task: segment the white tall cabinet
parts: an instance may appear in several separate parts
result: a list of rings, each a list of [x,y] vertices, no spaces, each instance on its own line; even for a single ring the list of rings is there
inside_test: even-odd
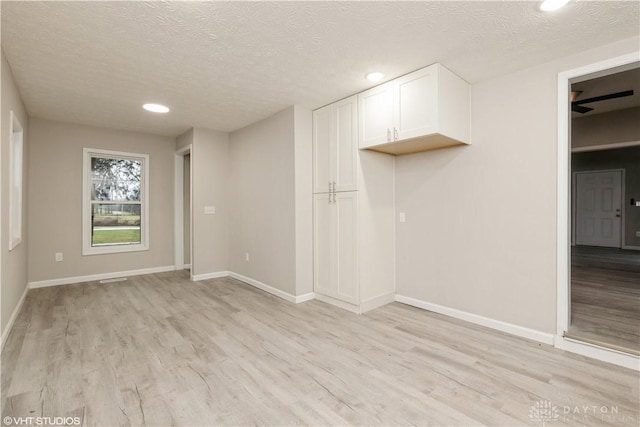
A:
[[[361,313],[393,301],[395,290],[395,251],[393,157],[378,153],[358,150],[358,100],[356,95],[317,110],[313,114],[313,145],[314,167],[313,173],[314,247],[314,291],[317,299],[328,302],[354,312]]]

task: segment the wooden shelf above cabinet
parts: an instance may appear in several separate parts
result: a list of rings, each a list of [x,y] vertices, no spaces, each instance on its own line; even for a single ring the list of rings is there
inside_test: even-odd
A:
[[[363,149],[394,155],[397,156],[416,153],[461,145],[469,145],[465,143],[440,134],[432,134],[427,136],[381,144],[376,146],[370,146]]]

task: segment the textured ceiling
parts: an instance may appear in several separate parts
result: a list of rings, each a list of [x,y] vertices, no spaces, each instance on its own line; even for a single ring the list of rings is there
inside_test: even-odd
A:
[[[396,2],[1,2],[2,45],[30,114],[37,117],[175,136],[193,125],[231,132],[294,104],[315,108],[370,87],[363,74],[373,70],[383,71],[389,79],[439,61],[472,83],[639,34],[640,2],[572,2],[564,9],[550,15],[537,11],[538,2]],[[163,102],[173,110],[162,117],[140,109],[143,102]]]

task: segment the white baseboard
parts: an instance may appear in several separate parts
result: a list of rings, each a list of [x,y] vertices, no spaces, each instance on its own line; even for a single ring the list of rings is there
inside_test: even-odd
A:
[[[158,267],[134,270],[115,272],[96,274],[91,275],[70,277],[57,279],[31,282],[28,283],[28,288],[31,289],[69,284],[86,282],[123,277],[140,275],[164,272],[175,271],[175,266],[170,266]]]
[[[609,363],[610,363],[637,371],[640,371],[640,358],[636,356],[600,346],[594,344],[582,342],[556,335],[554,342],[554,347],[564,350]]]
[[[395,301],[459,319],[490,328],[550,345],[554,345],[554,335],[512,324],[498,320],[455,309],[400,295],[396,295]]]
[[[361,314],[395,301],[395,292],[390,293],[367,299],[358,304],[353,304],[328,296],[315,293],[315,299],[323,302],[328,303],[356,314]]]
[[[324,295],[316,293],[314,298],[319,301],[327,303],[356,314],[361,314],[360,307],[357,305],[351,304],[331,297]]]
[[[640,250],[640,246],[627,245],[623,245],[622,248],[622,249],[631,250]]]
[[[228,271],[221,271],[217,272],[209,273],[194,275],[192,275],[191,278],[194,281],[198,281],[212,279],[218,278],[227,277],[230,275]]]
[[[299,303],[307,301],[315,298],[315,295],[312,293],[305,294],[298,296],[296,296],[271,286],[259,281],[243,275],[233,272],[229,272],[228,275],[233,278],[255,287],[287,301],[294,303]]]
[[[189,269],[191,268],[191,264],[184,264],[182,268],[183,269]]]
[[[312,293],[302,294],[304,295],[295,296],[295,302],[296,304],[301,303],[315,299],[315,293],[311,292]]]
[[[395,292],[390,292],[390,293],[371,298],[368,299],[361,302],[360,307],[360,312],[363,313],[367,312],[385,305],[395,301]]]
[[[30,287],[26,286],[24,291],[9,320],[3,332],[2,331],[0,351],[4,348],[8,337],[13,327],[15,321],[24,303],[26,296]]]

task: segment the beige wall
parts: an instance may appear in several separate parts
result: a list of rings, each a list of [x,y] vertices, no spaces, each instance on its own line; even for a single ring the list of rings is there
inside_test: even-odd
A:
[[[231,200],[229,270],[254,279],[291,294],[296,294],[295,257],[296,236],[295,232],[294,161],[294,106],[266,119],[230,134]],[[250,254],[250,260],[246,262],[245,253]]]
[[[313,165],[312,152],[312,111],[297,105],[294,108],[294,145],[295,179],[295,229],[296,277],[295,281],[296,287],[295,295],[301,295],[313,292],[313,220],[312,169]]]
[[[0,167],[2,191],[1,202],[0,261],[1,291],[1,328],[3,340],[5,336],[5,328],[27,286],[28,248],[28,238],[30,231],[27,215],[27,196],[30,185],[28,177],[28,165],[30,148],[29,125],[29,118],[18,91],[9,65],[3,53],[1,53],[1,104],[0,108],[1,120],[1,163]],[[8,251],[9,229],[8,221],[9,205],[9,170],[10,114],[13,110],[24,131],[23,148],[23,199],[22,242],[10,252]]]
[[[191,157],[193,210],[192,217],[193,224],[192,263],[192,274],[196,276],[228,271],[229,224],[229,137],[227,133],[198,128],[194,128],[193,133]],[[205,206],[212,206],[216,208],[216,213],[212,215],[203,214]]]
[[[406,222],[397,224],[397,293],[406,296],[548,333],[555,332],[556,302],[557,73],[638,50],[638,37],[581,53],[472,86],[472,145],[399,157],[396,161],[396,212],[406,212]]]
[[[191,144],[193,144],[194,133],[194,129],[192,128],[187,131],[176,138],[175,150],[178,151],[186,147]]]
[[[605,113],[573,118],[571,122],[571,142],[573,148],[594,146],[626,142],[640,141],[640,107],[626,109]]]
[[[173,175],[175,142],[174,138],[63,123],[33,118],[30,125],[31,137],[31,154],[29,164],[30,189],[29,194],[29,281],[32,282],[104,273],[170,266],[174,265],[173,252],[174,227],[173,222]],[[145,251],[115,254],[82,256],[81,216],[82,208],[82,167],[84,147],[148,154],[150,158],[150,235],[149,250]],[[54,252],[64,252],[64,262],[54,262]]]

